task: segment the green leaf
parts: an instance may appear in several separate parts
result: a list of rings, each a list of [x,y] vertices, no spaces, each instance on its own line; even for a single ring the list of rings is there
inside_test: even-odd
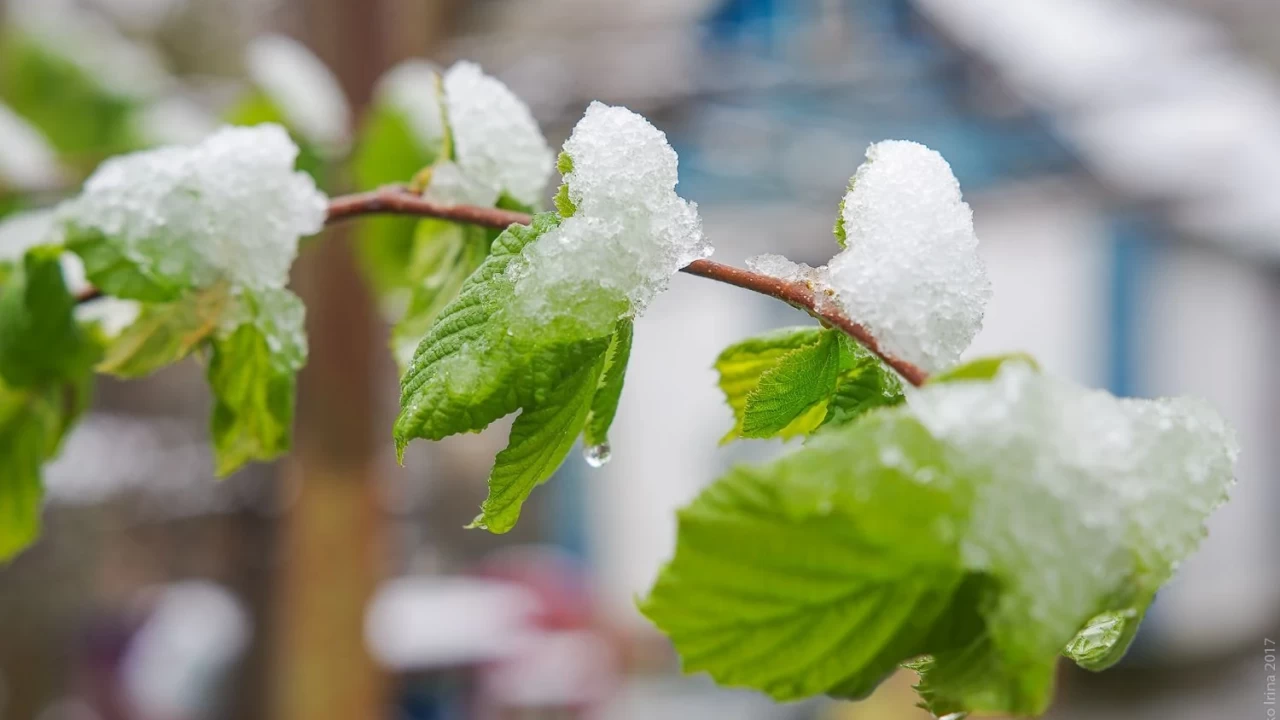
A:
[[[562,218],[572,217],[576,212],[576,205],[570,197],[568,184],[566,180],[559,187],[554,197],[554,206]],[[558,157],[557,168],[562,177],[566,176],[573,171],[573,162],[571,156],[566,152],[562,151]]]
[[[927,708],[939,715],[967,712],[1037,715],[1051,702],[1056,660],[1061,652],[1091,670],[1104,668],[1122,657],[1153,594],[1203,536],[1203,522],[1229,486],[1236,454],[1232,432],[1213,412],[1197,402],[1120,400],[1041,375],[1021,361],[1008,365],[991,381],[972,380],[921,388],[910,404],[877,408],[844,425],[832,424],[815,432],[801,449],[761,468],[735,468],[680,513],[676,552],[641,609],[673,640],[689,671],[705,670],[721,683],[757,688],[783,700],[821,693],[844,697],[864,696],[898,662],[921,672],[920,692]]]
[[[755,388],[748,395],[743,414],[741,435],[750,438],[767,438],[777,436],[787,439],[796,434],[806,434],[818,426],[826,415],[827,400],[834,394],[840,367],[840,342],[835,332],[827,331],[820,334],[815,342],[795,349],[780,357],[773,366],[761,374]],[[794,424],[797,419],[807,415],[813,418],[797,426]]]
[[[971,711],[987,711],[1030,716],[1042,714],[1046,710],[1053,691],[1056,657],[1050,653],[1030,661],[1012,662],[996,645],[985,618],[998,611],[1001,589],[998,579],[982,573],[969,573],[922,644],[931,653],[905,665],[921,674],[917,687],[923,707],[938,716]]]
[[[391,184],[408,182],[420,170],[431,165],[438,156],[440,150],[421,146],[401,112],[380,102],[368,114],[362,127],[352,164],[358,188],[369,190]],[[414,286],[415,278],[409,272],[415,245],[416,218],[389,215],[363,218],[358,225],[360,258],[367,273],[380,292]]]
[[[683,660],[685,672],[707,671],[721,684],[757,688],[782,701],[821,694],[855,698],[864,696],[902,661],[923,652],[921,642],[962,580],[958,545],[969,501],[968,494],[945,480],[940,449],[918,423],[898,414],[874,414],[856,425],[815,435],[803,449],[761,468],[738,467],[705,490],[690,506],[680,512],[676,552],[640,609],[672,639]],[[889,439],[908,462],[887,464],[880,460]],[[918,483],[912,472],[933,470],[941,479],[933,484]]]
[[[142,144],[134,128],[134,116],[140,105],[138,100],[123,96],[86,71],[67,54],[78,51],[73,48],[54,48],[11,25],[0,29],[0,98],[42,132],[57,149],[65,161],[86,173],[108,156],[139,149]]]
[[[405,445],[414,438],[439,439],[456,433],[479,431],[501,417],[523,409],[512,430],[510,445],[499,457],[490,481],[490,494],[475,525],[501,533],[511,528],[529,491],[553,473],[582,429],[592,408],[615,332],[598,337],[580,337],[571,324],[550,323],[532,332],[523,326],[517,329],[508,313],[515,300],[513,281],[506,270],[526,246],[558,224],[555,214],[536,215],[531,226],[512,225],[495,240],[491,253],[465,282],[457,298],[446,306],[419,345],[401,384],[401,410],[393,429],[401,460]]]
[[[442,312],[417,349],[408,371],[401,380],[401,410],[393,431],[399,450],[415,437],[436,440],[462,432],[479,431],[497,419],[526,406],[535,406],[559,383],[607,351],[610,336],[585,340],[561,336],[553,327],[531,339],[527,333],[511,334],[505,311],[514,299],[514,288],[505,271],[523,248],[559,223],[554,214],[538,215],[531,226],[512,226],[495,241],[490,255],[466,281],[459,295]]]
[[[853,190],[855,182],[855,178],[850,178],[847,188],[838,205],[837,217],[834,225],[833,232],[841,249],[847,248],[848,240],[844,217],[846,205],[846,198],[849,192]]]
[[[154,266],[143,266],[136,259],[125,254],[119,246],[98,230],[81,228],[69,223],[66,227],[66,248],[79,255],[85,267],[86,277],[93,285],[106,294],[118,298],[160,303],[171,302],[180,299],[191,286],[190,280],[181,273],[161,272]]]
[[[762,438],[779,437],[785,440],[800,435],[807,435],[822,425],[845,424],[871,409],[899,403],[903,400],[900,380],[876,358],[854,341],[838,331],[816,327],[796,327],[778,330],[736,344],[723,351],[716,362],[721,388],[735,416],[736,424],[723,439],[722,443],[741,437]]]
[[[847,424],[876,408],[897,405],[904,401],[902,385],[896,374],[885,367],[881,361],[860,345],[844,334],[840,334],[841,364],[835,393],[828,399],[826,416],[822,420],[822,426],[837,426]]]
[[[1006,363],[1019,363],[1028,365],[1036,371],[1040,370],[1039,364],[1031,355],[1022,353],[1009,354],[980,358],[954,367],[930,377],[928,383],[944,383],[962,381],[990,381]]]
[[[818,327],[805,326],[781,329],[740,342],[725,349],[716,360],[715,367],[719,374],[719,384],[735,417],[735,426],[721,439],[722,444],[741,437],[748,398],[758,386],[763,375],[778,364],[787,354],[799,348],[817,343],[824,331]]]
[[[134,323],[121,332],[111,343],[97,369],[102,372],[126,378],[141,377],[180,360],[202,345],[216,331],[230,300],[230,290],[226,283],[218,283],[206,289],[189,293],[175,302],[144,305]]]
[[[548,479],[562,463],[574,444],[586,421],[604,364],[602,355],[596,362],[583,367],[571,376],[565,378],[537,405],[524,409],[513,424],[507,447],[497,455],[488,483],[488,495],[471,527],[487,529],[495,533],[505,533],[515,526],[523,503],[535,487]]]
[[[591,402],[590,413],[587,418],[583,436],[584,442],[589,446],[608,446],[608,432],[616,415],[624,382],[634,334],[634,323],[630,318],[619,321],[606,355],[605,366]]]
[[[29,387],[75,379],[85,375],[97,360],[101,351],[94,339],[79,326],[74,317],[75,300],[66,287],[59,259],[62,249],[54,247],[37,247],[28,251],[24,257],[22,271],[6,285],[0,297],[0,375],[12,387]]]
[[[43,492],[41,469],[44,462],[56,455],[63,438],[87,405],[91,376],[86,375],[76,381],[54,385],[41,389],[16,390],[0,383],[0,561],[7,561],[35,540],[40,531],[40,515]]]
[[[491,240],[488,229],[425,218],[417,227],[414,243],[414,252],[409,262],[406,277],[418,278],[412,288],[408,309],[392,329],[391,344],[402,374],[407,370],[417,346],[445,307],[458,295],[466,279],[481,265],[488,253]]]
[[[220,333],[211,340],[212,351],[207,376],[214,397],[211,424],[218,475],[225,476],[250,461],[264,461],[274,459],[289,449],[296,391],[296,374],[305,363],[307,350],[304,332],[305,310],[299,298],[285,290],[265,291],[257,294],[242,290],[235,299],[242,321]]]

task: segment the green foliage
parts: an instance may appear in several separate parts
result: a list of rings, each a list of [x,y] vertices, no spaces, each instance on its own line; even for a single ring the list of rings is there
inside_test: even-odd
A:
[[[778,330],[730,346],[718,357],[715,366],[720,376],[719,384],[735,417],[735,425],[721,441],[727,442],[740,437],[751,438],[779,437],[785,440],[809,434],[826,423],[843,424],[876,407],[898,403],[902,399],[900,381],[875,358],[839,331],[812,327],[798,327]]]
[[[600,380],[610,362],[610,348],[630,345],[614,331],[599,337],[581,338],[564,327],[550,325],[535,332],[516,331],[507,312],[514,299],[514,285],[506,270],[524,248],[559,223],[555,214],[536,215],[531,226],[511,226],[497,238],[489,255],[474,274],[465,281],[458,297],[445,307],[420,344],[402,381],[401,410],[393,430],[399,453],[414,438],[438,439],[458,433],[479,431],[503,416],[523,410],[513,427],[509,447],[499,455],[490,482],[490,495],[473,525],[501,533],[514,526],[523,499],[558,468],[591,414],[594,396],[604,395],[598,404],[602,416],[617,399],[611,399],[622,380]],[[622,373],[623,353],[615,351],[610,373]]]
[[[899,377],[847,335],[828,327],[796,327],[751,338],[725,349],[714,364],[735,424],[724,439],[805,437],[803,446],[770,464],[729,470],[680,513],[676,551],[640,609],[672,638],[687,671],[705,671],[723,684],[756,688],[784,701],[820,694],[862,699],[900,665],[919,671],[922,705],[937,715],[978,711],[1031,716],[1046,710],[1059,653],[1090,670],[1103,670],[1123,657],[1157,589],[1195,538],[1149,539],[1153,517],[1124,518],[1111,535],[1080,511],[1094,508],[1034,486],[1018,487],[1014,452],[974,459],[922,409],[931,392],[982,390],[1009,363],[1036,365],[1025,354],[983,358],[934,375],[928,384],[957,383],[965,387],[926,388],[907,406]],[[0,264],[0,562],[31,543],[40,529],[41,471],[87,404],[93,369],[125,378],[140,377],[192,354],[204,355],[214,402],[210,424],[219,476],[250,461],[275,459],[289,448],[298,370],[306,363],[305,311],[298,297],[283,289],[254,290],[196,278],[189,244],[148,237],[125,253],[111,237],[71,225],[64,229],[66,247],[82,257],[89,280],[107,295],[143,302],[138,319],[104,346],[94,327],[80,325],[58,261],[63,248],[35,247],[17,264]],[[597,457],[608,452],[608,432],[618,410],[635,331],[626,299],[573,295],[578,311],[607,314],[607,332],[561,313],[536,328],[512,310],[517,301],[513,268],[528,246],[577,211],[566,181],[554,196],[557,211],[501,232],[439,220],[386,216],[360,224],[361,259],[376,289],[405,308],[391,335],[403,375],[394,435],[400,460],[408,442],[482,430],[496,420],[516,413],[506,448],[497,455],[475,526],[500,534],[514,528],[526,497],[554,474],[580,438]],[[9,31],[0,47],[0,98],[31,119],[74,164],[93,165],[102,155],[137,148],[132,128],[137,101],[113,94],[68,59]],[[448,117],[438,142],[424,143],[403,111],[379,97],[362,126],[351,169],[361,189],[409,181],[414,192],[428,188],[436,163],[456,159]],[[1117,547],[1110,574],[1067,604],[1035,603],[1046,572],[1071,576],[1062,549],[1083,535]],[[262,91],[252,91],[228,115],[235,124],[288,123],[284,112]],[[334,169],[316,147],[295,131],[300,167],[321,181]],[[1167,519],[1196,531],[1200,507],[1174,492]],[[1030,522],[990,508],[1050,508]],[[1217,483],[1220,469],[1211,457],[1193,481]],[[833,231],[841,247],[848,243],[843,201]],[[529,214],[532,209],[503,194],[495,206]],[[563,177],[573,172],[573,158],[562,152],[556,165]],[[963,404],[959,425],[984,415]],[[0,216],[17,205],[0,193]],[[993,561],[1005,544],[1015,551]],[[1015,450],[1039,451],[1030,441]]]
[[[79,378],[87,374],[100,355],[100,348],[90,335],[79,327],[74,317],[75,300],[68,290],[63,279],[60,261],[61,249],[54,247],[37,247],[26,252],[21,272],[10,280],[0,295],[0,375],[9,386],[17,388],[44,386]]]
[[[68,163],[83,171],[89,170],[110,155],[138,149],[143,144],[134,129],[133,116],[138,107],[137,101],[112,92],[74,63],[33,41],[14,27],[0,34],[0,99],[41,130]]]
[[[1027,364],[1036,370],[1040,369],[1038,362],[1028,354],[1022,353],[1012,353],[1003,355],[985,357],[961,364],[930,377],[928,382],[932,384],[962,381],[986,381],[992,379],[1005,364],[1010,362]]]
[[[900,404],[904,399],[902,384],[895,373],[887,369],[880,360],[843,333],[839,333],[840,353],[840,364],[838,380],[834,391],[827,403],[827,412],[822,422],[823,426],[847,424],[876,408]]]
[[[782,701],[820,694],[856,699],[866,695],[900,663],[921,673],[920,693],[926,708],[938,715],[972,711],[1035,716],[1048,708],[1059,652],[1090,670],[1102,670],[1122,658],[1159,584],[1166,580],[1176,559],[1161,541],[1132,535],[1131,566],[1112,586],[1099,585],[1084,602],[1095,610],[1080,616],[1076,604],[1042,603],[1024,594],[1049,572],[1070,583],[1070,561],[1062,559],[1059,571],[1042,565],[1054,562],[1054,546],[1014,552],[1001,562],[984,561],[965,540],[981,506],[983,531],[1019,545],[1054,536],[1011,516],[992,516],[990,508],[1019,503],[1018,498],[995,499],[994,493],[1021,493],[1017,484],[995,483],[988,465],[966,459],[964,446],[935,438],[907,405],[876,408],[847,423],[830,423],[815,432],[801,449],[763,466],[734,468],[680,512],[676,551],[640,609],[672,639],[688,672],[707,671],[718,683],[759,689]],[[807,379],[794,381],[797,397],[807,398],[814,378],[826,376],[823,343],[808,332],[789,331],[748,341],[756,352],[735,351],[739,360],[766,357],[762,364],[808,368]],[[938,381],[985,384],[1003,363],[1028,361],[1017,355],[983,359],[959,367]],[[1049,505],[1076,501],[1034,496],[1040,515],[1053,518]],[[1192,532],[1203,517],[1192,512],[1176,520]],[[1201,482],[1196,470],[1168,482]],[[1230,478],[1214,477],[1202,482],[1224,483]]]
[[[357,144],[352,166],[358,187],[368,189],[406,181],[424,168],[429,166],[441,155],[438,148],[423,147],[414,136],[408,122],[400,111],[384,103],[378,103],[371,109],[364,122]],[[362,220],[359,227],[361,260],[368,276],[379,291],[411,287],[415,284],[413,276],[408,272],[415,249],[415,229],[420,222],[414,217],[383,216]]]
[[[617,412],[633,341],[634,327],[632,320],[628,318],[619,322],[606,355],[605,366],[600,375],[599,382],[593,398],[583,434],[584,443],[589,446],[608,446],[608,433]]]
[[[87,405],[89,392],[89,375],[75,381],[22,390],[15,389],[0,382],[0,561],[7,561],[35,540],[40,530],[40,512],[43,494],[41,471],[43,463],[55,456],[66,433]]]
[[[534,487],[550,478],[569,453],[585,424],[602,373],[604,354],[589,362],[547,389],[540,401],[525,408],[513,423],[508,444],[497,456],[489,480],[489,491],[472,526],[502,533],[511,529],[518,519],[521,506]]]
[[[56,455],[63,437],[87,405],[92,380],[91,369],[102,351],[95,336],[78,325],[73,315],[75,300],[67,290],[59,261],[60,248],[39,247],[30,249],[0,291],[0,562],[8,559],[34,541],[39,531],[42,494],[41,465]]]
[[[231,299],[229,286],[225,283],[218,283],[206,289],[189,293],[172,302],[144,305],[137,319],[111,342],[102,361],[98,366],[98,371],[126,378],[142,377],[182,359],[205,343],[216,331]]]
[[[567,218],[573,216],[576,211],[576,205],[570,197],[567,180],[560,185],[554,197],[554,205],[561,218]],[[558,157],[557,168],[562,177],[566,176],[573,171],[573,162],[571,156],[566,152],[561,152]]]
[[[488,254],[493,232],[482,228],[433,219],[424,219],[417,226],[409,262],[403,269],[406,278],[414,278],[414,283],[409,291],[409,302],[406,311],[393,328],[391,342],[402,375],[406,370],[417,346],[441,312],[459,293],[465,280],[478,268]]]
[[[157,263],[142,264],[137,257],[129,255],[113,240],[95,229],[80,228],[72,223],[65,226],[66,248],[78,254],[84,265],[87,279],[97,288],[110,296],[147,302],[164,303],[178,300],[192,285],[190,270],[185,265],[168,263],[162,272]]]
[[[289,449],[296,391],[296,374],[305,363],[307,351],[304,332],[305,311],[300,300],[289,291],[280,290],[256,295],[243,290],[236,299],[240,305],[238,323],[224,326],[210,343],[212,351],[207,376],[215,400],[211,419],[217,474],[225,476],[250,461],[275,459]]]
[[[738,467],[704,491],[694,503],[680,512],[676,553],[640,609],[673,639],[688,672],[707,671],[721,684],[758,688],[783,701],[819,694],[853,698],[863,697],[904,660],[924,652],[921,642],[962,580],[958,542],[969,499],[963,487],[920,484],[902,469],[882,461],[882,439],[891,436],[919,467],[944,471],[940,450],[920,425],[900,414],[875,413],[852,425],[815,435],[803,449],[762,468]]]
[[[844,215],[845,215],[846,202],[845,197],[854,189],[855,179],[851,178],[846,190],[839,203],[833,232],[841,249],[847,248],[848,241]]]
[[[840,343],[834,333],[824,331],[814,343],[797,348],[779,358],[777,363],[761,375],[755,389],[748,395],[742,419],[742,435],[746,437],[765,438],[780,434],[786,437],[786,432],[793,422],[807,415],[811,418],[802,429],[791,427],[792,431],[809,432],[820,423],[826,412],[826,402],[834,392],[838,376],[840,360]]]

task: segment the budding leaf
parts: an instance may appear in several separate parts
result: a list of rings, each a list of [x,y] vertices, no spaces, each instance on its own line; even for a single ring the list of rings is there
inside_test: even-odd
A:
[[[840,342],[834,332],[827,331],[820,334],[815,342],[795,349],[780,357],[775,365],[762,373],[754,390],[748,395],[743,415],[741,436],[751,438],[768,438],[777,435],[786,440],[794,434],[806,434],[818,426],[826,414],[826,402],[835,391],[840,361]]]
[[[742,436],[748,397],[759,385],[762,376],[770,370],[776,367],[787,354],[800,348],[817,344],[823,333],[823,329],[816,327],[795,327],[778,330],[740,342],[725,349],[716,360],[715,367],[719,374],[719,384],[735,417],[735,425],[720,442],[727,442]]]
[[[191,292],[172,302],[144,305],[135,321],[112,340],[97,369],[102,372],[126,378],[142,377],[182,359],[198,348],[215,333],[231,299],[230,290],[226,283],[220,282],[205,289]]]
[[[305,311],[300,300],[288,290],[254,292],[242,291],[235,301],[240,304],[241,322],[229,328],[225,325],[211,341],[211,355],[207,376],[214,398],[211,421],[217,473],[224,477],[247,462],[271,460],[287,451],[290,443],[296,391],[296,374],[305,363],[307,350],[304,332]]]
[[[33,387],[77,379],[87,374],[100,355],[101,349],[91,336],[79,326],[74,317],[75,299],[67,289],[59,260],[62,250],[56,247],[36,247],[24,255],[21,271],[9,280],[0,296],[0,375],[11,387]]]
[[[902,385],[896,374],[885,367],[881,361],[860,345],[841,332],[839,336],[840,346],[840,369],[835,391],[827,402],[827,413],[822,422],[823,426],[846,424],[879,407],[896,405],[904,401]]]
[[[843,424],[876,407],[900,403],[902,398],[900,381],[879,360],[841,332],[814,327],[797,327],[778,330],[735,344],[722,352],[716,363],[722,391],[735,415],[736,425],[721,441],[727,442],[739,437],[758,438],[778,437],[785,440],[810,433],[824,424]]]

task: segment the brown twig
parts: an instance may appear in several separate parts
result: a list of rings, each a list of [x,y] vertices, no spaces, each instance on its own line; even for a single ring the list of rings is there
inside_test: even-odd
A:
[[[781,300],[846,333],[902,376],[913,385],[920,386],[928,379],[928,374],[918,366],[887,353],[880,347],[878,342],[864,326],[847,317],[834,306],[835,302],[802,281],[790,281],[703,259],[694,261],[680,270],[686,273],[732,285]]]
[[[401,186],[387,186],[377,190],[332,198],[330,202],[327,223],[332,224],[349,219],[372,214],[394,214],[437,218],[496,229],[504,229],[513,224],[529,224],[533,218],[527,214],[500,209],[463,205],[446,205],[430,201]]]
[[[866,348],[913,385],[922,385],[928,378],[927,372],[917,366],[885,352],[866,328],[843,314],[832,302],[805,282],[793,282],[703,259],[694,261],[681,270],[686,273],[728,284],[781,300],[844,332]],[[445,205],[427,200],[401,186],[388,186],[377,190],[332,198],[326,223],[331,224],[358,217],[379,214],[393,214],[437,218],[496,229],[504,229],[513,224],[529,224],[533,219],[527,214],[500,209],[463,205]],[[91,289],[77,296],[77,302],[87,302],[102,295],[97,289]]]

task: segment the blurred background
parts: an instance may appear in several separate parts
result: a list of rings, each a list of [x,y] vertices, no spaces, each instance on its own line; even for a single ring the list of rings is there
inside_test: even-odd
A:
[[[556,147],[592,99],[631,106],[666,131],[681,157],[681,194],[698,202],[721,262],[770,250],[817,266],[832,256],[835,208],[868,143],[889,137],[921,141],[948,157],[970,202],[997,293],[972,355],[1025,349],[1052,371],[1124,395],[1196,394],[1210,401],[1238,427],[1244,449],[1233,500],[1211,520],[1209,539],[1159,598],[1125,664],[1100,676],[1064,667],[1053,719],[1208,720],[1265,716],[1264,638],[1280,637],[1280,451],[1274,443],[1280,387],[1273,373],[1280,333],[1280,2],[1263,0],[0,0],[0,216],[0,256],[23,228],[24,211],[53,204],[106,156],[129,149],[198,139],[222,121],[282,120],[309,150],[303,160],[333,193],[354,184],[341,168],[380,73],[406,58],[475,59],[528,102]],[[215,482],[206,437],[207,393],[194,360],[137,383],[100,382],[94,409],[50,470],[43,539],[0,571],[0,717],[5,720],[744,719],[909,720],[922,717],[905,675],[860,705],[822,701],[783,705],[681,674],[670,646],[633,608],[674,545],[674,511],[730,464],[780,453],[781,444],[716,445],[731,422],[710,366],[721,348],[752,333],[805,320],[783,304],[682,276],[642,319],[607,467],[592,470],[577,454],[532,498],[517,529],[505,537],[467,530],[507,427],[411,448],[404,468],[396,467],[389,429],[399,395],[383,322],[354,265],[350,226],[302,254],[293,283],[308,303],[311,361],[301,381],[294,454]]]

